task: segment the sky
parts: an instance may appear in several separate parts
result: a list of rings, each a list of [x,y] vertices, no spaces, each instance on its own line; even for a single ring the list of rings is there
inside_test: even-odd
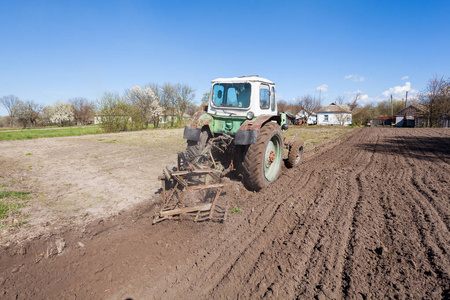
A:
[[[392,95],[400,100],[408,90],[409,98],[425,88],[427,81],[435,75],[450,77],[450,1],[382,1],[264,1],[170,1],[20,1],[0,0],[0,97],[13,94],[23,100],[31,100],[46,105],[76,97],[83,97],[93,100],[99,99],[105,92],[122,93],[133,86],[167,82],[188,84],[195,89],[197,105],[204,93],[209,92],[211,79],[255,74],[276,82],[278,100],[282,99],[289,102],[304,95],[320,96],[325,106],[341,95],[348,101],[357,93],[361,94],[361,104],[383,101]],[[6,110],[0,106],[0,115],[7,115]]]

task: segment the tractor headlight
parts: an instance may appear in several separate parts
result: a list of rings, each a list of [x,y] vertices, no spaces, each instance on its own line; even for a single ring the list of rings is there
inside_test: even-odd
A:
[[[252,120],[254,116],[254,113],[250,111],[246,113],[248,114],[246,115],[247,119]]]

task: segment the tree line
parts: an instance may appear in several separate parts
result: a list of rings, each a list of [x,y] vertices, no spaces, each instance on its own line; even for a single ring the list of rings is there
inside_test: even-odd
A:
[[[95,103],[85,98],[73,98],[65,102],[58,101],[54,105],[48,106],[44,106],[32,100],[23,101],[14,95],[8,95],[0,98],[0,103],[6,108],[8,115],[3,121],[13,128],[17,122],[24,127],[32,127],[54,125],[64,126],[69,125],[86,125],[92,123],[95,110]]]
[[[8,95],[0,98],[0,102],[7,110],[8,116],[2,119],[4,124],[13,127],[18,124],[25,128],[30,127],[54,125],[62,126],[77,125],[86,125],[94,123],[96,118],[101,127],[107,132],[147,129],[151,125],[157,129],[163,121],[164,127],[171,126],[180,126],[185,120],[186,114],[192,115],[197,108],[193,103],[195,95],[194,90],[189,85],[177,83],[178,84],[166,83],[160,85],[156,83],[151,83],[143,87],[137,85],[127,90],[122,94],[105,92],[103,96],[95,102],[84,98],[73,98],[66,101],[58,101],[52,105],[44,106],[32,100],[23,101],[14,95]]]
[[[158,128],[163,121],[164,127],[169,127],[180,126],[185,120],[185,115],[191,116],[195,111],[195,106],[193,102],[195,95],[193,88],[186,84],[179,84],[165,83],[162,85],[155,83],[151,83],[143,87],[135,86],[130,89],[126,90],[122,96],[116,93],[105,93],[98,102],[98,106],[97,111],[101,126],[108,132],[147,129],[151,123],[154,128]]]

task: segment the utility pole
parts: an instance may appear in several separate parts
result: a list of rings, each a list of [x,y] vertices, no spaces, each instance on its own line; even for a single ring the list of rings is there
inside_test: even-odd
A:
[[[391,93],[391,127],[392,125],[393,111],[393,98]]]
[[[405,109],[407,106],[408,92],[409,91],[406,91],[405,105]]]

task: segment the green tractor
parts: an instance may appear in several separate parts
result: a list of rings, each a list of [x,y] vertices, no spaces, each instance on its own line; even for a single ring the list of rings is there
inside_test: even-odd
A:
[[[303,141],[288,142],[283,141],[282,132],[288,129],[286,113],[277,111],[275,83],[271,81],[257,76],[244,76],[231,78],[221,78],[213,80],[208,106],[202,111],[197,112],[185,127],[183,136],[187,141],[186,152],[178,154],[178,170],[190,170],[213,169],[222,175],[231,171],[237,171],[242,174],[246,185],[249,189],[257,191],[263,189],[276,180],[279,174],[283,160],[283,148],[289,149],[289,153],[285,162],[287,167],[291,168],[299,165],[303,152]]]

